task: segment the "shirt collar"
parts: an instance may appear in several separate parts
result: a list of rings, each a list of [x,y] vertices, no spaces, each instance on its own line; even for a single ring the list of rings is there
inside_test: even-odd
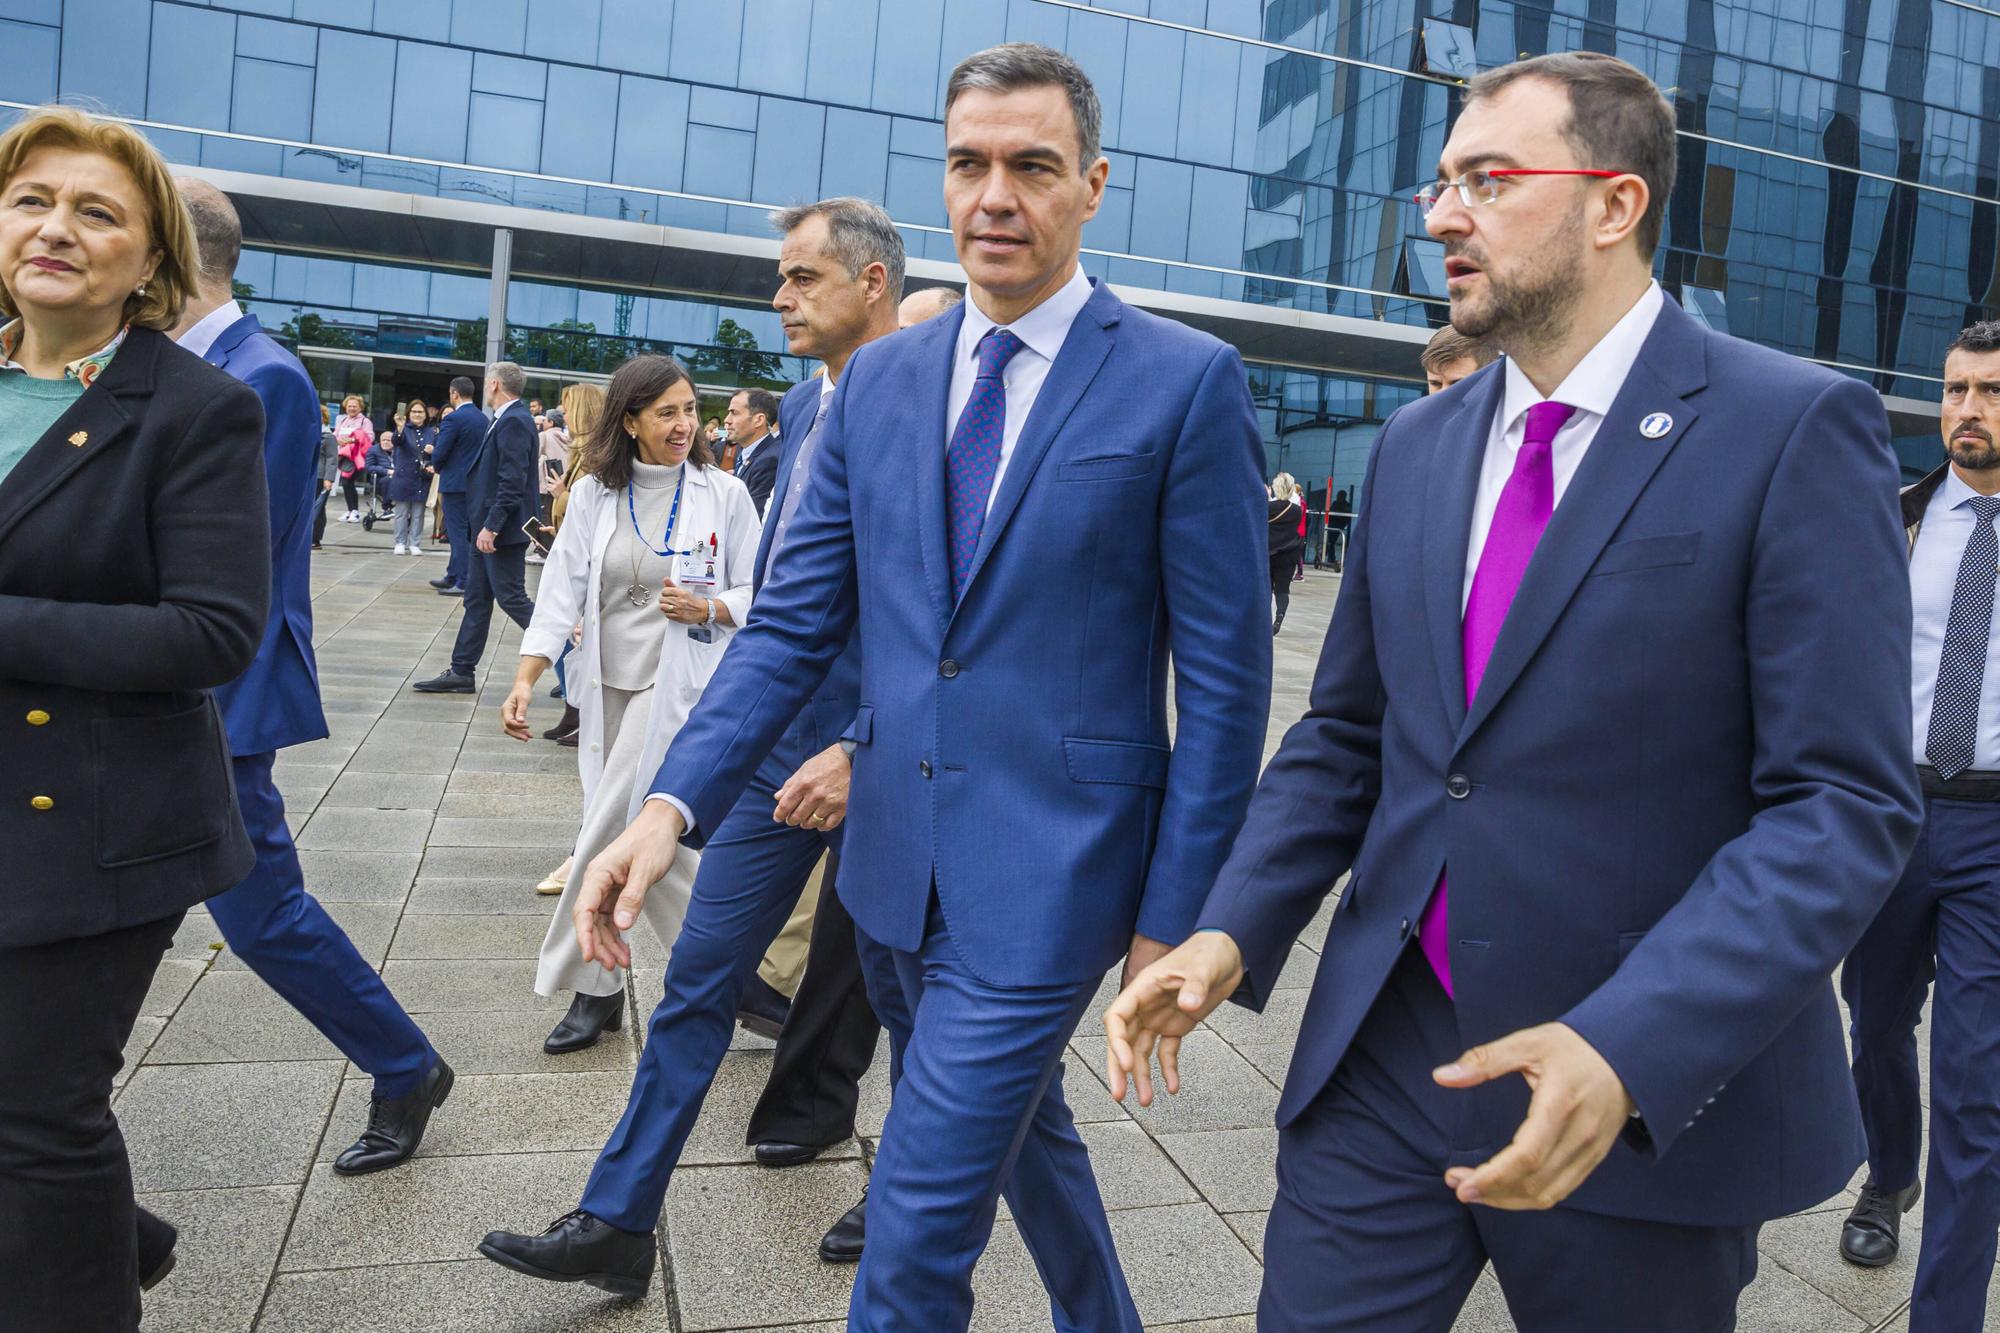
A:
[[[177,340],[180,346],[197,356],[205,358],[221,334],[244,316],[237,301],[229,300],[206,315]]]
[[[1979,497],[1980,493],[1971,488],[1953,468],[1949,467],[1937,493],[1936,500],[1947,510],[1955,510],[1964,506],[1968,501]]]
[[[1027,348],[1052,363],[1066,338],[1071,326],[1092,295],[1092,286],[1079,264],[1065,284],[1040,304],[1007,326]],[[997,326],[978,306],[976,295],[964,300],[965,314],[958,341],[957,354],[961,362],[971,358],[987,332]]]
[[[1631,308],[1578,363],[1547,400],[1558,401],[1600,418],[1607,415],[1650,333],[1666,299],[1658,283],[1652,281]],[[1507,358],[1503,425],[1509,432],[1530,408],[1545,399],[1512,358]]]
[[[64,378],[78,381],[87,389],[110,362],[130,331],[130,324],[123,326],[105,347],[70,362],[64,367]],[[0,371],[11,371],[26,374],[26,368],[14,362],[12,358],[23,331],[22,321],[18,317],[0,329]]]

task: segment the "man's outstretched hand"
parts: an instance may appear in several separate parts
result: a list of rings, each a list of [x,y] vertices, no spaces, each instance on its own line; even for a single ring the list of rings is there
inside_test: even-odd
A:
[[[1178,1053],[1180,1039],[1235,991],[1244,976],[1240,951],[1234,940],[1220,931],[1203,931],[1133,973],[1128,966],[1128,983],[1102,1017],[1108,1041],[1107,1077],[1114,1099],[1124,1100],[1128,1078],[1136,1082],[1141,1107],[1152,1105],[1152,1061],[1156,1053],[1167,1093],[1179,1092]]]
[[[588,864],[580,894],[572,910],[572,918],[582,956],[609,971],[630,966],[631,953],[622,933],[635,924],[650,887],[666,874],[672,864],[685,828],[679,811],[666,801],[647,801],[629,827]]]

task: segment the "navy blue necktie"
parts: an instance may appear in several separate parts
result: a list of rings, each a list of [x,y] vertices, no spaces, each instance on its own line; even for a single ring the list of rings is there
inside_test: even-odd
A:
[[[1925,752],[1941,777],[1948,780],[1972,766],[1976,748],[1979,704],[1992,632],[1996,577],[2000,572],[2000,535],[1996,535],[1995,518],[2000,512],[2000,497],[1979,497],[1966,501],[1978,519],[1958,569],[1936,681]]]
[[[993,328],[981,340],[977,350],[978,368],[975,383],[948,445],[946,485],[948,547],[955,600],[961,597],[976,555],[1004,438],[1006,401],[1003,374],[1006,365],[1025,344],[1007,329]]]

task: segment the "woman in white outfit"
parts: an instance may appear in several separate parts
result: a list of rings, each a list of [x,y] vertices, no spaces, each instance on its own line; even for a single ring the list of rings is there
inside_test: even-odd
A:
[[[730,634],[747,618],[760,521],[745,485],[719,470],[700,435],[695,386],[672,358],[643,354],[621,365],[608,384],[602,413],[588,438],[563,525],[547,558],[514,686],[503,706],[503,728],[517,740],[531,739],[527,713],[536,681],[560,654],[573,626],[583,624],[582,640],[566,669],[580,717],[578,753],[585,811],[567,882],[542,949],[535,986],[539,995],[575,991],[572,1007],[544,1044],[551,1054],[583,1049],[621,1025],[624,973],[581,960],[570,915],[589,861],[637,815],[657,768],[717,664]],[[647,899],[645,918],[668,949],[679,933],[699,856],[685,848]]]

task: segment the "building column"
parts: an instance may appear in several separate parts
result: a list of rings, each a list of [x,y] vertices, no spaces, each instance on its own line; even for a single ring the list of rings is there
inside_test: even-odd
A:
[[[510,228],[496,228],[493,239],[493,253],[485,364],[489,366],[505,358],[505,335],[507,324],[508,288],[511,277],[511,262],[513,234]]]

